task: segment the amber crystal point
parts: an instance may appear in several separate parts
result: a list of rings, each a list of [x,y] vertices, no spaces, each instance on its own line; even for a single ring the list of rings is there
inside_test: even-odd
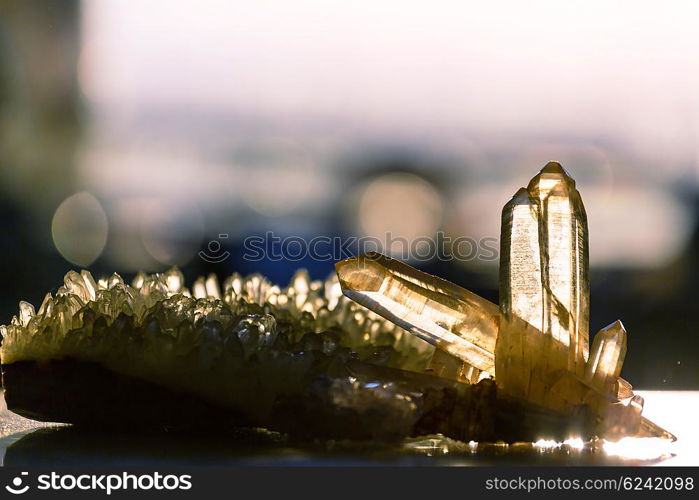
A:
[[[494,369],[494,352],[498,329],[499,310],[496,305],[458,286],[436,277],[419,271],[398,261],[374,252],[343,260],[335,265],[342,290],[346,296],[448,353],[459,358],[480,370],[492,373]]]

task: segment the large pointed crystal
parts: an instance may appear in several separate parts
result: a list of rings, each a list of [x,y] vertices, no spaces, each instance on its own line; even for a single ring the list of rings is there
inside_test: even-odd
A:
[[[507,392],[544,404],[554,381],[553,373],[564,369],[583,377],[588,353],[589,297],[587,227],[585,211],[574,181],[558,163],[550,162],[504,206],[502,215],[500,267],[500,304],[502,320],[496,352],[498,383]]]
[[[357,257],[353,257],[337,263],[336,268],[342,290],[345,295],[380,315],[448,353],[459,358],[480,370],[492,373],[494,369],[494,352],[497,335],[499,310],[496,305],[458,286],[379,254],[371,252]]]
[[[539,206],[525,188],[521,188],[503,208],[500,263],[500,308],[502,313],[499,336],[496,348],[496,368],[498,385],[513,395],[524,398],[530,395],[531,380],[537,367],[541,368],[541,364],[558,359],[560,366],[561,355],[549,352],[556,347],[545,339],[542,332],[544,303],[539,236]]]
[[[568,347],[568,370],[583,375],[588,354],[589,305],[588,227],[585,209],[574,181],[558,163],[550,162],[530,182],[527,189],[539,207],[539,240],[542,284],[544,301],[542,313],[542,331]]]

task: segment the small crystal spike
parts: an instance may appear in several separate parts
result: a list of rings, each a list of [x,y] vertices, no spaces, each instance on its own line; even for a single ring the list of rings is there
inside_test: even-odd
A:
[[[343,292],[346,296],[439,348],[481,370],[494,373],[494,350],[498,327],[498,308],[490,302],[458,286],[376,253],[371,252],[360,256],[347,259],[336,264],[336,269]]]
[[[180,270],[176,267],[172,267],[172,268],[165,272],[164,275],[166,283],[169,293],[176,294],[181,292],[184,285],[184,277]],[[141,284],[143,283],[143,279],[141,279]]]
[[[68,292],[78,297],[83,303],[87,303],[93,298],[82,276],[74,271],[69,271],[64,278],[64,286]]]
[[[82,270],[80,274],[84,282],[87,289],[90,300],[95,300],[98,286],[90,272],[86,270]]]
[[[38,311],[38,315],[51,315],[53,307],[53,299],[51,293],[47,293]]]
[[[295,303],[297,308],[301,309],[307,298],[311,287],[309,273],[304,269],[300,269],[292,276],[290,284],[294,291],[295,295]]]
[[[220,289],[218,279],[215,274],[211,273],[206,279],[205,284],[206,293],[209,298],[220,299]]]
[[[135,276],[132,282],[132,286],[137,289],[140,289],[143,285],[146,277],[144,273],[140,271],[135,275]],[[103,280],[100,280],[100,287],[101,285],[101,281]]]
[[[192,293],[193,297],[198,298],[206,298],[207,294],[205,281],[203,277],[198,277],[194,282],[192,286]]]
[[[342,296],[342,290],[336,273],[332,272],[327,278],[324,285],[324,296],[328,303],[328,309],[334,309]]]
[[[122,278],[119,274],[115,273],[113,273],[110,277],[108,282],[108,286],[110,289],[116,287],[122,287],[124,286],[124,282]]]
[[[33,305],[25,301],[20,301],[19,306],[19,320],[22,326],[26,327],[31,319],[35,316],[35,310]]]
[[[620,374],[627,348],[627,335],[622,323],[618,320],[612,324],[600,330],[595,336],[586,369],[585,378],[589,383],[603,391],[613,391]]]
[[[237,297],[242,293],[243,283],[243,279],[239,273],[234,273],[224,280],[224,292],[232,291]]]

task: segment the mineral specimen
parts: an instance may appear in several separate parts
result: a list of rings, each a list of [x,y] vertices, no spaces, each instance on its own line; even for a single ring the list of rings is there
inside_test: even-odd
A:
[[[260,275],[231,275],[220,284],[216,275],[196,279],[188,289],[179,269],[152,275],[137,274],[129,286],[118,274],[96,281],[88,271],[69,272],[54,296],[48,294],[38,310],[24,301],[9,325],[0,327],[3,382],[8,408],[30,418],[92,426],[181,427],[262,427],[306,439],[392,440],[439,433],[456,440],[532,441],[594,435],[673,437],[641,416],[643,401],[619,375],[626,350],[626,333],[619,321],[598,332],[588,353],[587,229],[584,209],[573,181],[558,164],[549,164],[504,207],[499,306],[455,285],[378,254],[367,254],[337,263],[337,272],[324,281],[311,281],[306,271],[298,271],[287,288],[276,287]]]
[[[643,399],[633,395],[630,384],[619,377],[626,350],[626,333],[620,320],[601,330],[595,337],[591,355],[588,347],[589,301],[588,255],[588,232],[585,210],[574,181],[558,163],[550,162],[532,179],[527,188],[521,188],[505,206],[502,215],[500,266],[500,308],[462,288],[375,253],[350,258],[337,264],[338,276],[345,295],[435,346],[431,370],[466,381],[494,375],[500,393],[572,416],[584,407],[593,414],[597,434],[609,437],[628,435],[660,437],[674,439],[672,435],[641,417]],[[474,371],[482,371],[475,378]]]
[[[497,389],[490,379],[471,385],[425,373],[434,348],[343,296],[335,273],[324,282],[310,280],[306,271],[298,271],[287,288],[275,287],[260,275],[228,277],[221,286],[215,276],[195,280],[190,290],[177,268],[162,274],[136,276],[130,286],[117,275],[95,281],[89,272],[69,272],[54,297],[48,294],[37,311],[24,301],[10,325],[0,327],[3,338],[0,350],[6,403],[11,410],[34,419],[95,427],[196,428],[223,432],[226,428],[263,427],[305,439],[397,440],[412,435],[441,433],[455,439],[476,440],[563,438],[570,432],[582,433],[586,422],[563,419],[556,413],[507,398],[494,398]]]

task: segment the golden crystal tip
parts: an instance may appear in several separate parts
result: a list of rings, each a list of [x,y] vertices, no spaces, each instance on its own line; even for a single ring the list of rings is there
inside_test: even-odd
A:
[[[543,168],[540,172],[543,173],[557,173],[561,174],[568,175],[564,168],[563,168],[559,162],[549,161]]]
[[[575,190],[575,181],[561,165],[560,163],[552,161],[544,166],[537,175],[532,178],[527,187],[531,195],[535,197],[547,196],[554,187],[558,186],[564,190]]]
[[[384,276],[375,261],[378,260],[379,254],[375,252],[370,252],[360,256],[356,256],[337,262],[335,266],[339,281],[343,292],[347,290],[364,291],[378,291],[384,279]]]

